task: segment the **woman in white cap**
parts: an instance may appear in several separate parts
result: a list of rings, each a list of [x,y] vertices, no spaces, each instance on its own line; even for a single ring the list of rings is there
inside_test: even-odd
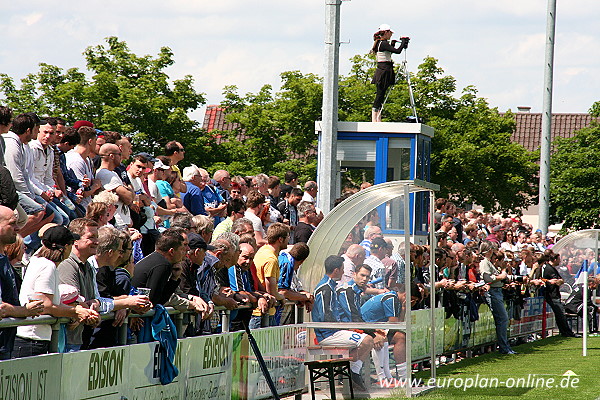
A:
[[[377,87],[376,95],[372,111],[372,122],[381,122],[381,112],[387,89],[395,83],[395,75],[391,55],[392,53],[399,54],[404,49],[408,47],[409,37],[401,38],[399,47],[395,47],[398,41],[394,40],[390,42],[393,32],[388,24],[382,24],[374,35],[374,43],[371,52],[375,54],[377,63],[377,67],[372,82]]]

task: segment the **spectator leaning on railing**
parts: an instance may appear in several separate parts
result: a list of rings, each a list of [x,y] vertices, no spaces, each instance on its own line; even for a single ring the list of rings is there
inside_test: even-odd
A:
[[[77,322],[96,326],[100,319],[99,314],[85,305],[79,305],[72,307],[61,304],[58,286],[60,282],[57,265],[69,257],[74,241],[79,239],[78,235],[73,234],[64,226],[54,226],[47,229],[41,237],[42,245],[35,255],[31,257],[23,282],[20,294],[20,304],[25,304],[32,300],[41,299],[44,305],[44,314],[49,314],[58,317],[66,317],[73,318]],[[17,327],[14,357],[24,357],[49,353],[52,328],[48,325]]]
[[[256,267],[259,284],[263,286],[266,292],[273,296],[278,300],[284,300],[284,296],[278,291],[277,283],[279,279],[280,274],[278,257],[280,252],[286,248],[289,240],[290,230],[288,226],[281,223],[274,223],[268,228],[266,237],[268,244],[260,248],[255,255],[254,262]],[[261,324],[261,313],[256,309],[250,322],[251,328],[258,328]],[[273,306],[269,311],[269,326],[276,326],[276,321],[274,317],[276,309]]]
[[[37,316],[41,314],[44,308],[43,301],[39,300],[28,302],[24,306],[20,306],[18,289],[16,279],[16,272],[5,254],[5,246],[12,244],[17,240],[17,220],[13,211],[6,206],[0,206],[0,314],[0,318],[9,317],[20,317]],[[0,360],[6,360],[11,358],[15,339],[17,331],[16,327],[0,329]]]
[[[493,243],[485,240],[480,246],[480,254],[484,257],[480,263],[480,272],[484,280],[490,287],[486,294],[486,299],[493,315],[496,328],[497,339],[500,353],[505,354],[516,354],[509,345],[507,335],[507,331],[509,320],[503,297],[502,288],[504,285],[503,280],[507,278],[506,272],[498,269],[492,264],[491,259],[495,249]]]
[[[120,235],[120,231],[110,226],[106,226],[99,229],[97,251],[95,257],[99,267],[96,279],[99,298],[113,299],[115,314],[115,321],[104,321],[94,331],[89,348],[108,347],[117,345],[117,327],[122,325],[128,313],[128,307],[140,314],[144,314],[149,310],[152,304],[147,296],[129,296],[130,292],[127,288],[117,283],[116,267],[122,263],[124,253],[131,257],[132,246],[130,241],[124,243]]]

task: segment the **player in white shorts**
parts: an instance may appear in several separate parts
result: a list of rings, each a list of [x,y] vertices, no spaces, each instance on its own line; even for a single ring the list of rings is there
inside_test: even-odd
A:
[[[325,269],[325,275],[316,287],[314,295],[315,300],[312,312],[312,320],[316,322],[332,322],[332,327],[334,327],[336,322],[340,322],[340,307],[336,289],[336,281],[340,280],[343,274],[343,257],[333,256],[328,256],[324,263]],[[367,334],[344,330],[325,328],[327,329],[315,329],[315,335],[320,345],[347,347],[351,346],[356,348],[351,353],[354,360],[350,363],[352,380],[356,387],[360,390],[366,391],[366,387],[360,373],[364,361],[368,360],[370,352],[373,347],[373,338]]]

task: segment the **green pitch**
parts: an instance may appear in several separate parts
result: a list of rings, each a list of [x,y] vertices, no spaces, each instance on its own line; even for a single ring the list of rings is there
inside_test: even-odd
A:
[[[442,386],[430,393],[419,397],[419,399],[448,399],[453,398],[474,399],[550,399],[554,400],[595,399],[600,398],[600,386],[597,379],[600,374],[600,337],[588,337],[588,357],[582,357],[582,339],[555,337],[513,347],[520,354],[514,355],[501,355],[496,352],[469,359],[438,368],[437,386]],[[429,370],[416,375],[427,385],[429,378]]]

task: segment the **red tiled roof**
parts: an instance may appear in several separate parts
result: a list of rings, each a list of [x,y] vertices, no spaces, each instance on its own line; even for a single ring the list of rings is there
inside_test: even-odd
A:
[[[230,123],[225,121],[225,115],[224,108],[218,105],[209,105],[207,107],[204,119],[203,128],[207,130],[209,133],[214,130],[225,131],[233,130],[239,127],[239,124]]]
[[[209,133],[215,130],[218,131],[234,131],[240,126],[236,123],[230,123],[225,121],[225,108],[218,105],[209,105],[206,110],[203,124],[203,128]],[[222,143],[227,139],[220,134],[215,133],[213,136],[218,145]],[[241,141],[247,137],[241,132],[240,132],[237,139]]]
[[[202,127],[204,129],[209,133],[215,130],[218,131],[237,131],[237,140],[242,141],[248,138],[248,137],[243,130],[239,130],[239,124],[227,122],[225,120],[226,113],[225,112],[225,108],[218,105],[209,105],[206,110],[204,120]],[[316,148],[314,149],[309,149],[306,155],[298,154],[290,154],[290,158],[295,159],[305,158],[306,156],[310,156],[316,154]],[[213,135],[218,145],[227,139],[218,133]]]
[[[519,112],[514,114],[516,122],[515,130],[511,137],[512,141],[519,143],[525,147],[529,151],[537,150],[540,146],[540,142],[542,121],[542,113],[537,113]],[[594,118],[590,114],[578,113],[569,114],[565,113],[552,114],[552,128],[551,141],[558,137],[563,137],[568,138],[574,136],[574,132],[581,129],[589,126]]]

